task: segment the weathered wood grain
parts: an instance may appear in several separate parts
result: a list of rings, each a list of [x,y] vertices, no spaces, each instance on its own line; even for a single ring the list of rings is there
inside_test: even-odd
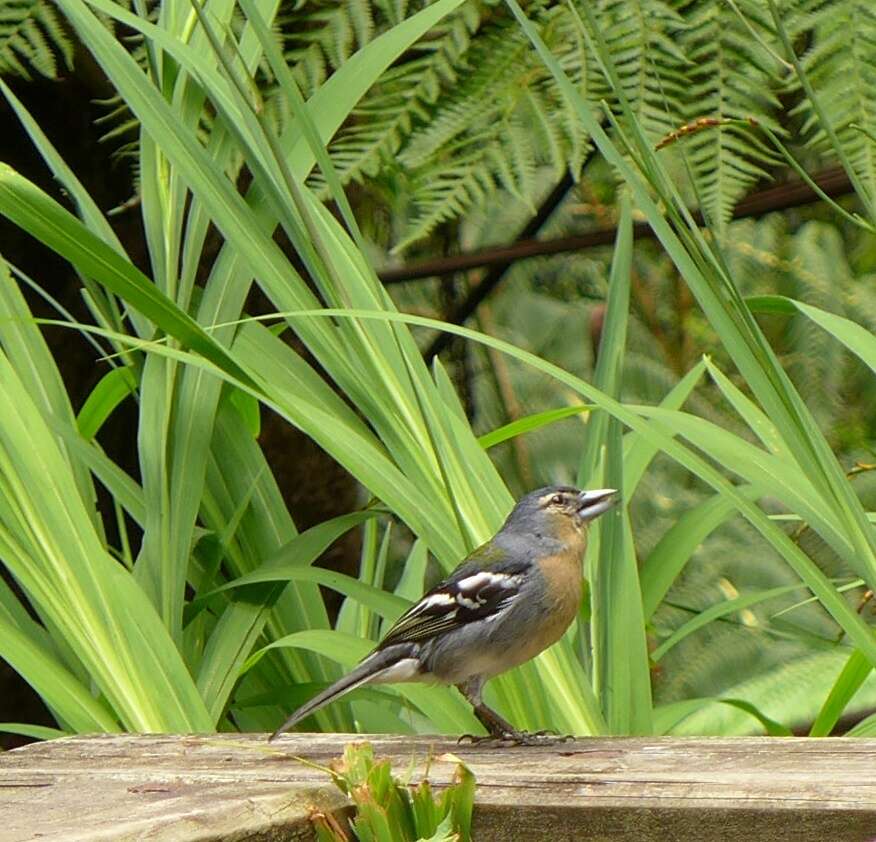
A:
[[[413,757],[421,766],[429,754],[455,753],[471,767],[478,780],[475,832],[476,841],[535,840],[597,842],[718,842],[876,842],[876,740],[776,738],[590,738],[553,747],[497,748],[461,746],[443,739],[380,736],[372,738],[376,753],[392,757],[400,772],[407,769]],[[344,743],[362,736],[293,734],[270,746],[263,735],[81,737],[33,745],[0,756],[0,841],[101,842],[136,839],[163,842],[311,840],[309,810],[344,810],[346,800],[323,773],[297,758],[323,765],[341,753]],[[434,760],[428,777],[436,786],[449,781],[455,764]]]

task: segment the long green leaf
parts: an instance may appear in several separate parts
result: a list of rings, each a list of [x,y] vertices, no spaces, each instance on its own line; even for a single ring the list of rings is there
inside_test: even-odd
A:
[[[66,725],[77,732],[106,731],[113,732],[119,730],[118,724],[104,705],[92,696],[87,689],[49,653],[37,645],[0,614],[0,656],[9,664],[36,690],[47,705],[58,714]],[[0,724],[0,730],[7,730]]]
[[[858,650],[854,650],[831,688],[827,697],[809,731],[809,737],[829,736],[846,707],[875,667]]]
[[[94,438],[108,418],[119,404],[136,390],[136,381],[130,369],[126,367],[112,369],[104,375],[88,395],[77,416],[77,422],[80,434],[86,439]]]
[[[714,605],[698,614],[675,631],[651,653],[651,657],[654,662],[658,662],[669,650],[693,633],[718,619],[791,592],[803,586],[797,585],[789,585],[747,593]]]
[[[709,534],[738,511],[732,500],[721,494],[716,494],[687,511],[665,532],[643,563],[640,576],[645,619],[650,619],[689,559]],[[739,491],[753,501],[763,496],[763,492],[757,488],[749,486],[739,487]]]
[[[419,316],[382,312],[323,310],[296,314],[286,313],[287,318],[339,317],[396,320],[450,332],[494,348],[526,363],[570,387],[585,399],[598,405],[633,429],[640,432],[662,450],[733,502],[735,506],[785,559],[872,662],[876,665],[876,642],[861,619],[846,603],[827,578],[786,534],[773,523],[768,516],[750,501],[742,491],[729,483],[720,472],[690,449],[674,440],[674,431],[665,424],[645,421],[639,416],[640,411],[657,414],[662,411],[649,407],[638,407],[634,410],[624,406],[575,376],[554,365],[508,343],[466,328]],[[666,410],[667,417],[680,414]]]
[[[650,183],[657,188],[670,218],[676,220],[675,230],[650,193],[646,184],[608,135],[516,0],[505,1],[607,161],[619,171],[656,235],[680,271],[724,345],[764,409],[787,442],[787,450],[819,492],[824,506],[840,521],[858,559],[858,566],[867,570],[869,578],[876,582],[876,537],[867,522],[866,516],[833,453],[750,313],[729,276],[719,252],[706,241],[628,107],[625,94],[591,7],[586,4],[580,8],[588,21],[587,37],[595,40],[596,53],[622,105],[632,137],[627,146],[635,146]]]
[[[598,523],[599,534],[598,555],[591,565],[591,593],[594,681],[610,732],[617,734],[647,734],[651,732],[651,697],[649,665],[637,565],[631,539],[624,495],[621,426],[619,420],[604,413],[594,413],[589,417],[578,480],[579,487],[594,484],[598,462],[604,462],[604,483],[618,490],[622,502],[616,509],[605,514]],[[632,257],[632,210],[629,199],[621,200],[621,215],[610,276],[607,308],[595,375],[595,385],[608,395],[616,398],[620,394],[629,305]],[[600,461],[600,452],[604,447],[605,455]]]
[[[233,359],[195,322],[158,291],[145,275],[91,232],[76,218],[38,188],[7,165],[0,162],[0,213],[71,262],[81,273],[97,280],[179,340],[246,383],[250,382],[248,374],[237,366]]]
[[[578,405],[549,410],[525,416],[482,435],[477,439],[484,449],[489,449],[520,435],[535,431],[562,420],[591,411],[593,406],[585,405]]]
[[[871,332],[851,320],[797,300],[781,296],[762,296],[745,299],[753,313],[784,314],[802,313],[833,336],[866,364],[876,374],[876,339]]]

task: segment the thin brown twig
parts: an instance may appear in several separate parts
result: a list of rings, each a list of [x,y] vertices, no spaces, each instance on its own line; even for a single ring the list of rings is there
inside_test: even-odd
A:
[[[616,237],[616,228],[612,227],[570,236],[551,239],[522,238],[509,245],[492,247],[445,257],[427,259],[395,268],[384,269],[378,275],[385,284],[400,283],[483,267],[503,265],[522,259],[581,250],[613,243]],[[762,215],[820,201],[810,187],[801,180],[796,179],[751,194],[736,205],[733,214],[735,219]],[[841,167],[832,167],[817,173],[812,179],[825,194],[833,198],[853,192],[848,177]],[[646,222],[634,224],[634,239],[653,238],[655,234]],[[695,213],[694,220],[701,222],[701,217]]]

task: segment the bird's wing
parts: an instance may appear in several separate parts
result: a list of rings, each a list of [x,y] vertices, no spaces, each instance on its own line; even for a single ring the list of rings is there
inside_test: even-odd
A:
[[[503,561],[483,567],[480,558],[471,557],[448,578],[429,591],[414,605],[398,619],[379,645],[381,649],[391,644],[421,641],[474,622],[499,616],[519,595],[522,575],[528,564]]]

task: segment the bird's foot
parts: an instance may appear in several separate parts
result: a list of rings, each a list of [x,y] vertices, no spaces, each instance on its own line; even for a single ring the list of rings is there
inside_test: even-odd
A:
[[[574,736],[569,734],[562,735],[552,730],[542,730],[534,732],[521,732],[515,736],[519,739],[518,745],[536,745],[547,746],[576,740]]]
[[[487,735],[474,735],[468,734],[460,736],[457,740],[458,745],[465,742],[475,745],[493,747],[533,746],[549,746],[575,740],[573,735],[559,735],[549,730],[543,730],[535,732],[515,731],[498,732]]]

